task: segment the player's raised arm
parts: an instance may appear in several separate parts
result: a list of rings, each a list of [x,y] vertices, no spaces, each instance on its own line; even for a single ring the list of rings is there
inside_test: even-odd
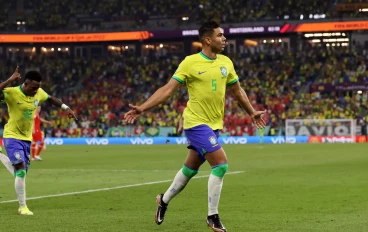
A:
[[[49,121],[43,118],[40,118],[40,120],[43,124],[44,123],[48,124],[52,126],[53,122],[51,121]]]
[[[266,124],[262,117],[266,112],[266,110],[262,111],[256,111],[252,106],[245,92],[241,87],[239,81],[236,81],[236,82],[230,85],[230,90],[239,102],[242,107],[251,117],[253,122],[257,128],[265,128]]]
[[[53,96],[49,96],[48,99],[48,101],[52,104],[57,107],[61,107],[62,109],[67,111],[68,112],[68,116],[69,118],[73,118],[77,120],[78,120],[74,112],[65,104],[59,99]]]
[[[4,95],[2,91],[6,88],[6,86],[13,82],[14,81],[21,79],[21,76],[19,72],[19,66],[17,66],[14,72],[11,77],[10,77],[5,81],[1,83],[0,84],[0,99],[4,99]]]
[[[165,101],[175,92],[176,92],[181,85],[182,84],[178,81],[172,78],[167,84],[160,88],[144,103],[140,106],[136,106],[131,104],[128,105],[131,109],[131,110],[125,114],[125,118],[126,122],[132,124],[136,119],[140,117],[143,112],[147,111]]]

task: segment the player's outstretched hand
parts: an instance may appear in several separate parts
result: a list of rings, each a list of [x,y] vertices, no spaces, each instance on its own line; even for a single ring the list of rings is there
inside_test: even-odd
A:
[[[129,107],[132,109],[130,110],[126,113],[124,117],[127,123],[129,124],[133,124],[135,120],[139,118],[142,114],[143,112],[139,106],[135,106],[131,104],[129,104]]]
[[[74,118],[75,120],[79,120],[78,119],[73,111],[69,108],[67,109],[68,115],[68,116],[70,119]]]
[[[9,79],[10,83],[11,82],[21,79],[21,76],[19,72],[19,66],[17,66],[14,73],[12,75]]]
[[[181,134],[183,131],[183,126],[181,125],[179,125],[177,131],[178,134]]]
[[[263,111],[255,111],[253,115],[251,115],[251,118],[253,123],[258,129],[262,129],[266,127],[266,124],[262,117],[267,111],[265,110]]]

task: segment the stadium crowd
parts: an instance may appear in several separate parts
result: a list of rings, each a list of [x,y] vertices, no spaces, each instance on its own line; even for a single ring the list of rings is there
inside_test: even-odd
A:
[[[299,50],[292,50],[276,43],[248,47],[235,54],[229,54],[239,75],[241,84],[257,109],[269,109],[267,120],[272,129],[272,133],[276,133],[283,127],[285,118],[363,118],[366,113],[366,95],[362,94],[319,91],[316,86],[325,84],[346,85],[368,81],[368,73],[366,65],[368,58],[367,51],[358,45],[352,46],[351,50],[346,47],[314,47],[307,43]],[[303,19],[314,19],[314,14],[328,18],[340,17],[344,14],[353,17],[360,17],[363,12],[337,12],[335,7],[339,4],[365,3],[363,0],[329,0],[325,1],[311,0],[252,0],[246,1],[228,0],[222,1],[208,0],[200,1],[186,0],[182,1],[166,0],[148,1],[150,0],[130,1],[104,0],[79,1],[63,0],[33,0],[20,5],[15,2],[4,3],[0,11],[0,29],[10,31],[16,29],[26,31],[75,31],[100,31],[106,29],[145,29],[150,21],[155,21],[158,27],[166,27],[169,22],[172,28],[185,24],[197,23],[204,19],[210,18],[220,22],[233,23],[268,20]],[[3,78],[10,76],[16,65],[20,65],[22,74],[32,69],[40,71],[44,77],[43,88],[49,93],[60,97],[74,108],[82,120],[70,124],[66,117],[62,117],[63,111],[45,105],[41,116],[54,121],[55,128],[100,128],[104,131],[111,127],[124,125],[124,112],[128,111],[127,102],[140,104],[169,79],[185,55],[151,50],[147,56],[138,57],[129,49],[120,54],[109,54],[105,57],[85,59],[71,57],[68,52],[60,53],[58,57],[49,56],[44,53],[21,56],[0,57],[0,73]],[[142,126],[173,126],[177,125],[187,101],[186,87],[182,87],[173,97],[174,101],[167,102],[141,118],[138,124]],[[242,113],[233,97],[229,94],[226,99],[225,120],[225,133],[241,135],[245,133],[252,135],[256,132],[250,124],[250,118]],[[6,12],[16,11],[17,25],[10,24]],[[4,107],[0,107],[0,126],[6,122],[7,114]],[[138,91],[142,94],[133,94]]]
[[[79,19],[86,17],[101,19],[105,22],[119,20],[131,20],[133,27],[145,24],[146,20],[159,17],[161,18],[178,19],[178,23],[182,21],[182,16],[188,17],[190,22],[194,22],[209,18],[222,22],[233,23],[258,20],[273,20],[284,19],[284,15],[288,15],[292,19],[299,19],[300,14],[323,14],[328,12],[331,1],[324,1],[323,5],[316,0],[290,0],[274,1],[268,0],[258,1],[254,0],[246,1],[229,0],[223,1],[208,0],[200,2],[191,0],[180,1],[166,0],[148,1],[150,0],[118,1],[105,0],[99,1],[79,1],[63,0],[59,1],[53,0],[37,0],[35,1],[26,1],[24,8],[27,11],[31,12],[29,20],[29,29],[55,29],[64,28],[73,29],[80,22],[69,20],[76,16],[80,16]],[[288,9],[294,9],[292,13],[288,12]]]
[[[36,0],[32,1],[25,1],[23,6],[13,2],[3,3],[0,16],[0,29],[11,31],[17,30],[29,32],[34,31],[78,31],[127,30],[142,29],[148,27],[164,28],[168,26],[176,27],[200,22],[206,19],[213,19],[223,23],[237,23],[267,20],[311,20],[319,18],[338,18],[344,16],[354,17],[367,16],[364,12],[339,12],[335,11],[336,4],[343,3],[353,3],[362,1],[342,0],[282,0],[278,1],[268,0],[251,0],[247,1],[227,0],[222,1],[208,0],[202,1],[186,0],[182,1],[166,0],[158,0],[154,1],[146,0],[119,1],[115,0],[82,0],[78,1],[66,0]],[[5,12],[16,11],[17,24],[11,22]]]
[[[278,44],[260,44],[259,46],[246,48],[234,55],[228,55],[232,60],[239,76],[241,85],[247,93],[251,101],[257,109],[268,109],[269,113],[267,119],[268,123],[276,132],[283,127],[285,118],[359,118],[365,115],[367,102],[366,95],[354,94],[334,94],[322,92],[316,92],[311,86],[328,83],[335,84],[347,84],[357,82],[368,81],[368,73],[365,64],[368,60],[368,55],[365,49],[350,50],[346,47],[314,47],[307,43],[298,51],[293,51]],[[10,76],[15,66],[19,64],[23,73],[31,69],[39,70],[45,78],[43,88],[51,94],[60,97],[74,109],[81,119],[78,123],[71,123],[63,115],[63,111],[45,105],[41,116],[54,121],[55,128],[102,128],[105,132],[109,127],[124,126],[124,113],[128,110],[127,103],[131,102],[139,104],[149,97],[155,90],[166,83],[173,73],[184,56],[173,55],[165,53],[151,52],[148,56],[138,57],[131,51],[126,51],[122,54],[110,54],[106,57],[89,59],[71,58],[66,54],[62,57],[56,58],[48,57],[42,54],[31,57],[16,57],[12,59],[7,59],[3,57],[0,61],[0,72],[3,77]],[[176,126],[185,107],[187,99],[186,87],[182,87],[173,97],[174,101],[169,101],[142,117],[137,124],[144,126]],[[225,126],[230,134],[255,134],[254,128],[250,124],[250,118],[242,112],[234,98],[229,94],[226,99]],[[4,123],[7,116],[3,106],[1,113],[1,123]]]

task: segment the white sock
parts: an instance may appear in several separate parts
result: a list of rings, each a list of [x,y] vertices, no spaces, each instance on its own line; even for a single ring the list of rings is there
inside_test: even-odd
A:
[[[13,176],[14,174],[14,168],[11,162],[7,156],[0,152],[0,160],[9,171]]]
[[[182,169],[180,169],[176,175],[173,182],[166,192],[164,194],[163,199],[164,203],[168,204],[172,198],[173,198],[183,190],[187,184],[189,182],[190,178],[184,175],[182,171]]]
[[[15,188],[17,197],[19,201],[19,204],[21,208],[26,206],[26,190],[25,177],[23,178],[16,176],[15,179]]]
[[[221,193],[223,182],[223,178],[220,178],[212,174],[211,174],[208,181],[208,216],[215,215],[213,214],[218,214],[218,207]]]

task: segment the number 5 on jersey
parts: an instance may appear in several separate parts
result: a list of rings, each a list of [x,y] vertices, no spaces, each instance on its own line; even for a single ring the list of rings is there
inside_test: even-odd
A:
[[[216,83],[216,79],[212,79],[212,92],[215,92],[216,90],[216,85],[217,87]]]

